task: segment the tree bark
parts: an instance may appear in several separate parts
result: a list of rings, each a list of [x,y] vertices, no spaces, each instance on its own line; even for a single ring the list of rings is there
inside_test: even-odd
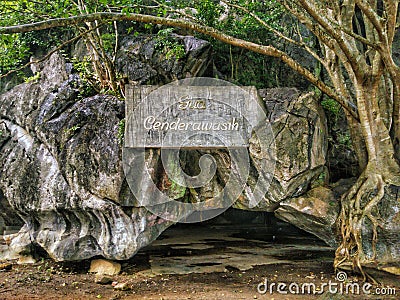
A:
[[[368,161],[364,170],[356,182],[352,187],[341,199],[341,212],[338,220],[342,241],[336,252],[334,264],[335,268],[353,268],[362,273],[365,279],[368,275],[363,270],[363,265],[376,262],[376,245],[379,238],[377,229],[382,223],[379,212],[378,204],[384,199],[385,189],[386,185],[393,185],[400,186],[400,168],[395,157],[394,149],[389,132],[380,114],[378,97],[379,83],[380,78],[370,76],[356,84],[357,103],[359,111],[361,130],[368,154]],[[365,220],[371,221],[373,234],[372,238],[373,256],[368,256],[363,249],[362,231],[365,230]]]

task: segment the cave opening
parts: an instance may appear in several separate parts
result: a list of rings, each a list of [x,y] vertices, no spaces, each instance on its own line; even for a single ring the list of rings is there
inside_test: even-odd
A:
[[[251,211],[230,208],[222,214],[212,219],[197,223],[178,223],[170,227],[148,246],[140,250],[135,257],[136,265],[145,272],[150,272],[154,274],[182,274],[224,272],[231,271],[244,272],[258,266],[287,263],[297,264],[298,263],[305,264],[309,261],[332,262],[334,250],[317,237],[275,217],[273,213],[269,212]]]

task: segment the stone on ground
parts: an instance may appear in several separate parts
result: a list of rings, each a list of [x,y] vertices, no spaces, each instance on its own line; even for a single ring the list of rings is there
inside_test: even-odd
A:
[[[103,259],[96,259],[91,261],[90,270],[89,268],[89,273],[95,273],[99,275],[108,275],[112,276],[117,275],[120,273],[121,269],[121,264],[111,261]]]

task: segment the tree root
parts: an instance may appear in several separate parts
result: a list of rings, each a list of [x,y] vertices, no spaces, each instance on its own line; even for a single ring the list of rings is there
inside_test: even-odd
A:
[[[375,261],[377,256],[376,247],[378,240],[378,227],[382,227],[378,208],[377,206],[384,196],[386,184],[382,176],[377,172],[368,172],[368,169],[363,173],[351,189],[343,196],[341,201],[342,205],[339,217],[340,231],[342,239],[340,246],[336,249],[334,265],[335,269],[345,268],[350,266],[353,271],[361,273],[364,280],[376,281],[364,271],[362,265],[367,263],[371,263]],[[370,258],[365,254],[362,243],[362,233],[363,223],[367,218],[372,224],[373,235],[372,238],[372,248],[373,254]]]

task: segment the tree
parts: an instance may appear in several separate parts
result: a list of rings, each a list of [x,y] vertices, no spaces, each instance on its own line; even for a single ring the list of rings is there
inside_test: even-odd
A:
[[[373,244],[377,243],[380,220],[378,204],[384,199],[385,187],[389,185],[400,186],[400,69],[393,59],[392,47],[396,31],[399,26],[399,0],[343,0],[339,1],[321,0],[272,0],[258,1],[242,0],[163,1],[133,1],[133,5],[122,1],[113,1],[108,6],[107,1],[92,2],[98,3],[93,10],[70,10],[60,15],[52,15],[21,24],[17,21],[4,23],[0,30],[0,34],[15,34],[65,26],[79,26],[86,24],[84,32],[93,32],[96,24],[123,21],[131,21],[149,23],[183,28],[210,36],[230,45],[244,48],[262,54],[278,58],[298,73],[304,76],[322,92],[338,102],[343,108],[349,123],[353,144],[359,160],[361,174],[356,183],[341,199],[341,211],[339,219],[341,243],[336,252],[335,267],[341,267],[349,264],[363,273],[362,265],[375,261],[376,257],[368,257],[363,249],[362,240],[362,224],[367,220],[373,224]],[[307,69],[277,46],[266,45],[254,36],[245,35],[238,37],[236,32],[231,31],[231,23],[252,24],[308,52],[322,66],[325,79],[321,79],[320,73]],[[276,23],[272,15],[283,8],[299,22],[294,25],[299,29],[296,37],[289,37]],[[316,37],[317,45],[310,38],[303,35],[302,26],[306,27]],[[60,1],[66,7],[74,1]],[[94,49],[99,41],[95,39],[91,42]]]

